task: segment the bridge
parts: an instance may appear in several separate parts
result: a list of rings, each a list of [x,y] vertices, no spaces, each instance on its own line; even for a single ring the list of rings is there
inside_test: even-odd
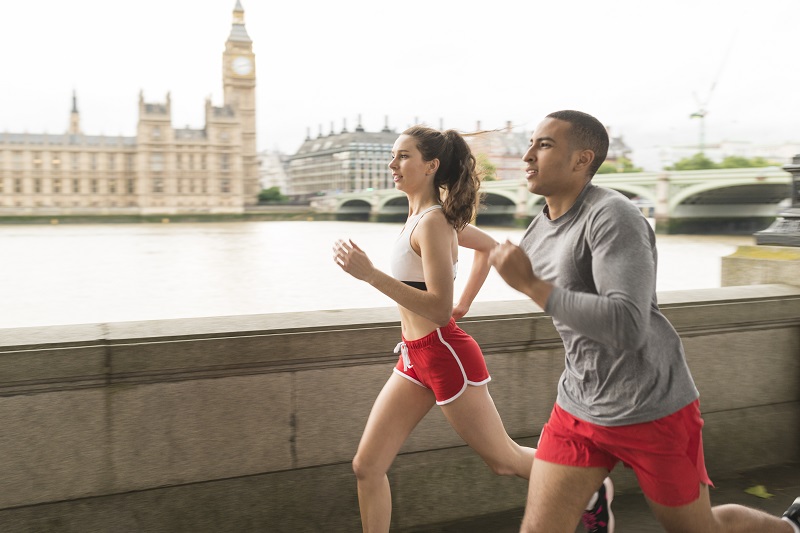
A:
[[[646,215],[655,219],[656,231],[660,233],[749,233],[766,228],[791,199],[791,173],[776,167],[690,171],[673,171],[605,174],[596,175],[592,180],[598,185],[616,190],[628,197],[641,208]],[[317,212],[335,214],[337,218],[381,221],[405,219],[409,211],[405,194],[394,189],[381,190],[367,190],[329,195],[312,201],[312,206]],[[527,192],[525,180],[522,176],[519,180],[505,180],[484,182],[481,189],[484,194],[484,201],[477,220],[478,224],[525,225],[543,208],[544,198]]]

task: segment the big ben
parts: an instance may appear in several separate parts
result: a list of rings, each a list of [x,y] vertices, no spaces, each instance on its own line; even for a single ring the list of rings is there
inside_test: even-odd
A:
[[[256,80],[255,56],[252,49],[252,41],[246,31],[244,21],[244,10],[239,0],[237,0],[233,13],[233,23],[223,54],[223,76],[224,104],[235,110],[241,122],[241,130],[243,193],[246,205],[256,204],[258,192],[258,169],[256,139],[255,92]]]

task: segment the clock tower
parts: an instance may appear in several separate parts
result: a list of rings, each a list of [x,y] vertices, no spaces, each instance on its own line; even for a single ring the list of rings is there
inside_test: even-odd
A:
[[[252,50],[252,41],[246,31],[244,21],[244,10],[239,0],[237,0],[233,13],[233,23],[223,54],[223,85],[225,106],[232,109],[241,122],[241,132],[243,189],[242,189],[245,205],[253,205],[257,202],[258,188],[258,169],[256,139],[255,95],[256,80],[255,75],[255,56]]]

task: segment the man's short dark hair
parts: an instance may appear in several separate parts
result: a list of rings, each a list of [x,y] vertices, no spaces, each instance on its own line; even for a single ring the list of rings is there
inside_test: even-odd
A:
[[[594,152],[594,159],[588,171],[590,177],[594,176],[606,158],[609,145],[609,137],[606,129],[601,122],[589,114],[573,110],[564,110],[551,113],[547,117],[571,123],[570,140],[571,149],[582,150],[588,149]]]

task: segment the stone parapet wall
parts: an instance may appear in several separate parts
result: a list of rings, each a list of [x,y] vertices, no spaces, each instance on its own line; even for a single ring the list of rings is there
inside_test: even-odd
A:
[[[314,532],[359,531],[360,525],[351,461],[370,408],[398,356],[391,353],[399,337],[396,309],[384,308],[0,330],[0,479],[0,530],[7,532],[69,531]],[[701,397],[708,468],[712,478],[761,466],[800,460],[800,292],[800,288],[786,285],[758,285],[659,294],[663,310],[681,335]],[[406,442],[390,473],[394,499],[393,529],[403,531],[422,525],[523,507],[526,482],[494,476],[448,425],[436,407]],[[493,378],[489,388],[512,438],[533,446],[555,400],[556,382],[563,369],[563,348],[549,317],[529,301],[479,303],[460,324],[481,343]],[[630,473],[618,467],[613,475],[620,490],[635,490]]]

